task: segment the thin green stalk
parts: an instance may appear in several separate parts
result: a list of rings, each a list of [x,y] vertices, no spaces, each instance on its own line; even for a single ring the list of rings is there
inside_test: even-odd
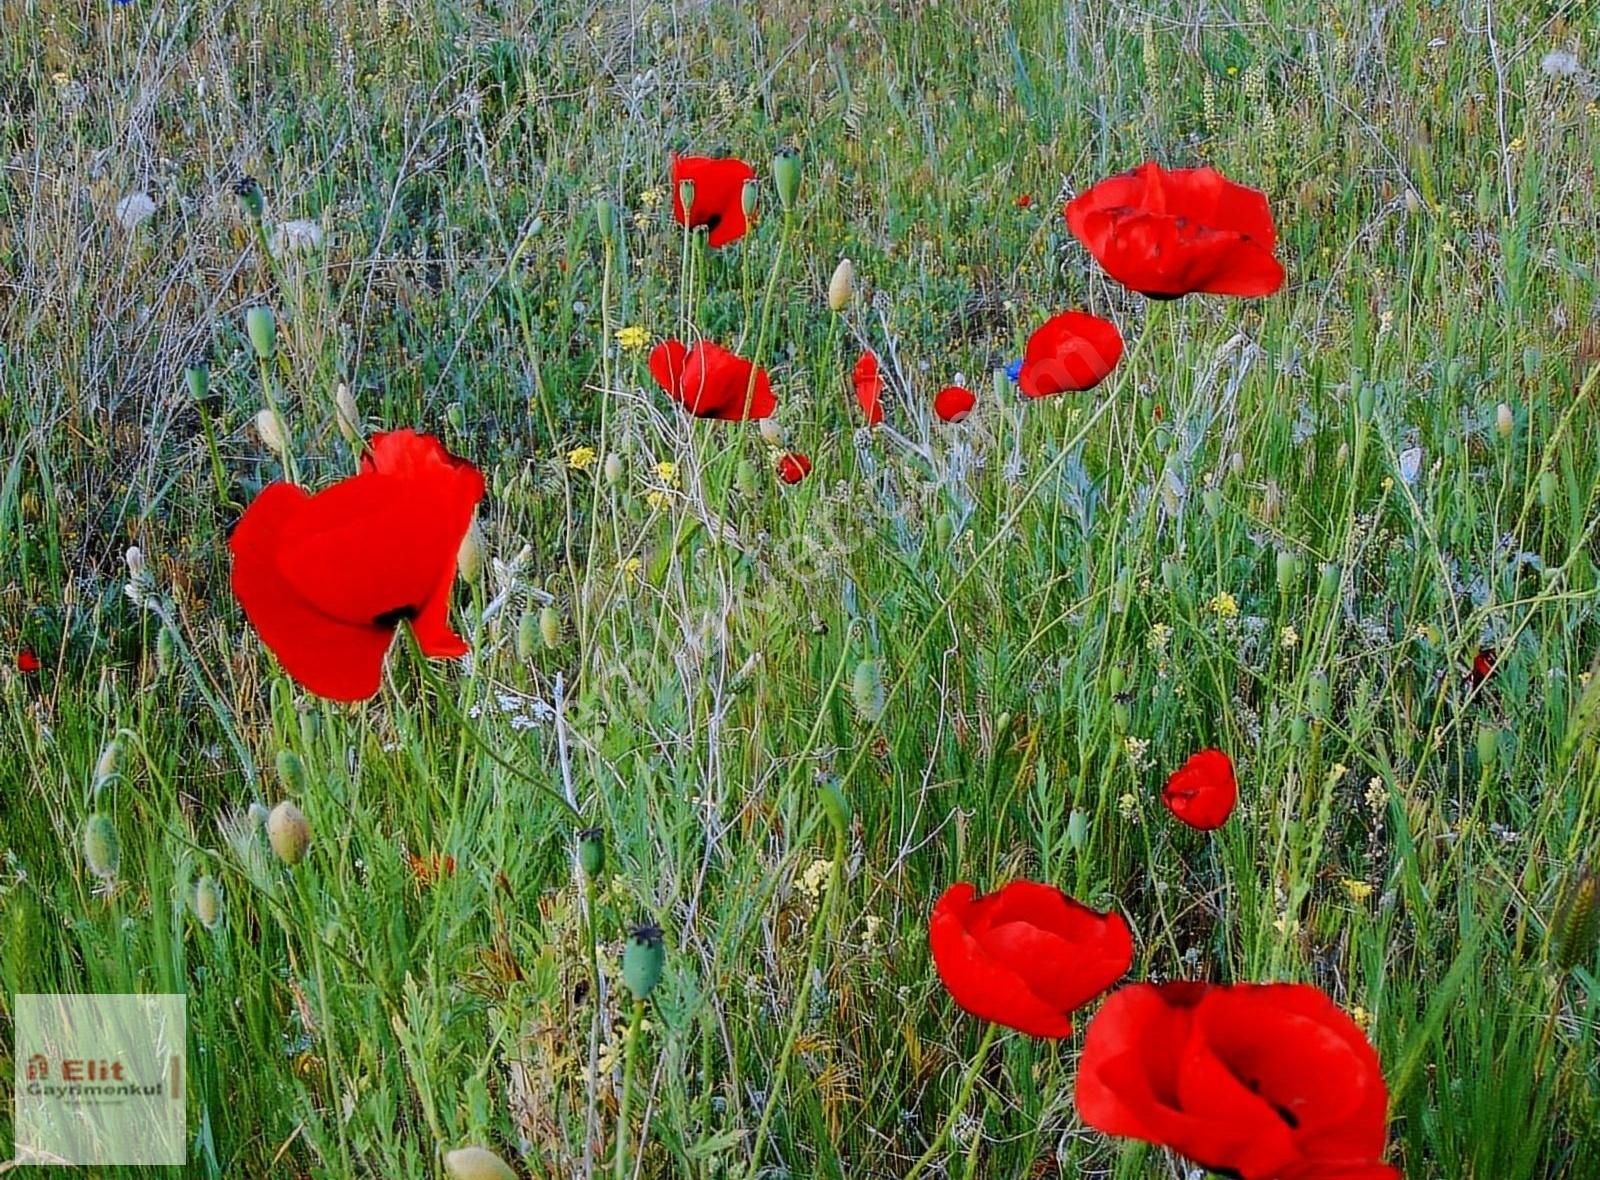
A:
[[[965,1109],[977,1077],[999,1032],[1000,1026],[992,1021],[986,1029],[979,1047],[961,1081],[955,1100],[934,1140],[904,1176],[902,1180],[914,1180],[942,1151],[959,1115]]]
[[[634,998],[626,1043],[623,1085],[618,1119],[614,1174],[615,1180],[624,1180],[627,1174],[629,1122],[634,1078],[636,1069],[638,1042],[643,1018],[645,1002],[643,998]]]

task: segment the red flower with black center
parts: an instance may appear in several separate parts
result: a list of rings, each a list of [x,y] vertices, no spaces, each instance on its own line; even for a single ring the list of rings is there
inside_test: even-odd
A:
[[[1076,1103],[1083,1120],[1101,1131],[1165,1146],[1215,1172],[1245,1180],[1398,1180],[1400,1172],[1380,1162],[1385,1147],[1387,1094],[1377,1055],[1353,1020],[1316,987],[1288,984],[1222,986],[1182,983],[1125,986],[1108,999],[1089,1023],[1076,1082]]]
[[[719,248],[738,240],[747,232],[748,225],[744,210],[744,189],[746,182],[755,180],[755,171],[748,163],[733,157],[673,156],[671,172],[674,216],[678,223],[708,230],[707,242],[710,247]],[[686,213],[682,202],[681,185],[685,180],[693,184],[690,209]]]
[[[1176,298],[1193,292],[1258,298],[1276,292],[1284,284],[1284,269],[1275,256],[1276,233],[1266,196],[1260,191],[1229,181],[1211,167],[1166,170],[1149,161],[1134,170],[1099,182],[1064,206],[1068,227],[1112,279],[1151,298]]]
[[[1211,830],[1221,826],[1233,811],[1238,797],[1237,783],[1231,758],[1222,750],[1211,748],[1196,752],[1176,771],[1170,776],[1162,792],[1162,800],[1175,817],[1189,826],[1201,830]]]
[[[883,420],[882,398],[885,388],[885,384],[876,354],[870,351],[862,352],[854,368],[852,377],[856,397],[869,426],[878,426]]]
[[[1073,1031],[1069,1015],[1112,986],[1130,967],[1133,952],[1132,935],[1119,913],[1102,914],[1079,903],[1051,885],[1019,880],[981,898],[971,884],[953,884],[935,903],[929,926],[930,947],[939,976],[956,1003],[970,1014],[1037,1037],[1061,1038]]]
[[[380,684],[383,661],[400,621],[407,621],[423,654],[437,658],[458,657],[470,649],[448,622],[450,592],[456,573],[457,554],[485,488],[478,468],[450,454],[436,438],[406,430],[374,435],[357,474],[315,494],[289,483],[271,483],[253,501],[231,534],[232,588],[249,621],[289,675],[315,695],[348,702],[373,696]]]
[[[954,423],[962,421],[971,414],[976,404],[976,397],[972,391],[960,386],[949,386],[939,391],[934,399],[933,409],[936,416],[943,422]]]
[[[799,452],[788,452],[780,455],[775,466],[778,476],[783,483],[791,485],[800,483],[812,472],[812,463],[808,456]]]
[[[1109,321],[1082,311],[1067,311],[1046,320],[1029,338],[1017,379],[1020,391],[1030,399],[1066,392],[1085,391],[1100,383],[1111,373],[1123,355],[1123,341],[1118,329]]]
[[[674,339],[662,342],[651,353],[649,367],[657,382],[668,395],[697,417],[731,421],[767,418],[777,409],[768,374],[747,360],[709,341],[698,341],[691,348]]]
[[[1480,648],[1473,659],[1470,676],[1473,688],[1480,688],[1487,683],[1495,670],[1497,657],[1494,650],[1487,648]]]
[[[18,672],[24,675],[33,675],[38,673],[43,665],[32,649],[24,647],[17,652],[15,659],[15,665]]]

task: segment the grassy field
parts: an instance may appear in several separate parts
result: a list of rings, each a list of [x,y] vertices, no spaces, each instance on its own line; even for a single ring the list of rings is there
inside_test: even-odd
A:
[[[903,1177],[941,1131],[985,1027],[953,1006],[929,960],[928,911],[946,885],[1036,878],[1129,919],[1137,947],[1130,979],[1315,982],[1356,1017],[1381,1056],[1390,1091],[1390,1161],[1414,1179],[1600,1177],[1600,956],[1551,944],[1552,918],[1594,846],[1600,795],[1600,420],[1600,15],[1583,2],[899,3],[238,0],[0,0],[0,1073],[10,1077],[12,996],[45,991],[187,991],[192,1176],[442,1177],[444,1150],[482,1143],[532,1178],[612,1174],[630,1013],[618,969],[625,937],[643,921],[664,929],[665,976],[647,1004],[626,1131],[629,1175],[696,1179]],[[425,665],[397,643],[381,694],[356,707],[317,702],[280,673],[229,593],[227,530],[282,466],[255,426],[271,395],[303,482],[320,488],[354,469],[334,400],[344,383],[368,432],[415,426],[483,469],[483,573],[456,591],[469,658]],[[1065,229],[1064,199],[1147,158],[1215,166],[1270,197],[1289,284],[1266,300],[1146,301],[1108,280]],[[1199,1177],[1178,1157],[1086,1128],[1071,1098],[1086,1011],[1073,1038],[995,1040],[926,1177]],[[758,355],[772,372],[781,431],[816,470],[787,487],[755,426],[690,421],[660,394],[635,343],[695,331]],[[1038,322],[1072,306],[1116,320],[1129,355],[1098,390],[1024,403],[1002,375]],[[726,149],[760,174],[760,221],[739,244],[706,252],[672,220],[669,153]],[[1237,760],[1241,808],[1214,834],[1174,824],[1158,790],[1191,750],[1215,743]],[[274,859],[249,810],[288,798],[310,821],[311,849],[293,869]],[[849,382],[863,346],[885,359],[888,430],[865,430]],[[965,424],[932,421],[931,395],[961,377],[980,397]],[[796,147],[804,180],[792,216],[779,208],[771,160]],[[111,823],[119,863],[97,874],[81,837],[91,813]],[[244,325],[251,306],[275,312],[277,353],[258,365]],[[574,862],[578,827],[602,829],[606,871],[590,878]],[[824,295],[841,255],[858,275],[843,314]],[[232,190],[248,174],[266,197],[260,236]],[[829,783],[853,812],[837,842],[818,787]],[[596,231],[598,198],[621,211],[613,246]],[[204,357],[210,392],[196,400],[184,369]]]

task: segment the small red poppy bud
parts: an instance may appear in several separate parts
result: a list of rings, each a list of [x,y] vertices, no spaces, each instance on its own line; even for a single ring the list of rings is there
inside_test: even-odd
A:
[[[941,390],[935,397],[933,405],[935,415],[943,422],[956,423],[962,421],[972,413],[976,403],[975,395],[969,390],[960,386],[948,386]]]
[[[812,469],[811,460],[801,452],[789,452],[780,456],[777,462],[777,474],[784,484],[797,484],[807,477]]]

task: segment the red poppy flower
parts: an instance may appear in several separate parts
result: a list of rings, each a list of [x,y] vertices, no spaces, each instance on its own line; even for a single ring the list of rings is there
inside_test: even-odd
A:
[[[290,676],[316,695],[336,700],[362,700],[378,691],[384,657],[400,621],[407,620],[423,653],[444,659],[465,654],[469,647],[449,626],[448,610],[458,551],[485,487],[477,468],[450,454],[436,438],[404,430],[373,436],[358,473],[316,494],[289,483],[271,483],[253,501],[230,536],[233,591],[259,636]]]
[[[1377,1055],[1351,1018],[1314,986],[1282,984],[1221,986],[1193,983],[1124,986],[1104,1003],[1088,1026],[1076,1084],[1076,1102],[1083,1120],[1102,1131],[1166,1146],[1213,1171],[1248,1180],[1398,1180],[1399,1171],[1381,1164],[1386,1135],[1386,1090]]]
[[[884,413],[881,402],[885,386],[876,354],[870,351],[862,352],[853,370],[853,382],[856,396],[869,426],[877,426],[883,421]]]
[[[1194,754],[1170,776],[1162,792],[1163,802],[1179,821],[1199,830],[1211,830],[1221,826],[1227,819],[1236,805],[1238,794],[1237,784],[1231,758],[1220,749],[1203,749]]]
[[[930,947],[939,976],[957,1004],[973,1016],[1000,1023],[1035,1037],[1058,1038],[1071,1034],[1070,1014],[1109,988],[1132,964],[1132,935],[1119,913],[1101,914],[1073,900],[1053,886],[1020,880],[980,898],[971,884],[953,884],[935,903],[929,926]]]
[[[677,340],[666,340],[654,349],[649,360],[650,371],[664,391],[697,417],[731,421],[767,418],[777,409],[768,374],[743,358],[711,342],[700,341],[689,347]]]
[[[744,185],[755,178],[754,168],[738,158],[717,158],[701,156],[673,156],[671,172],[674,216],[678,223],[708,230],[708,246],[719,248],[737,240],[747,232],[748,225],[744,210]],[[693,183],[691,205],[686,216],[679,187],[684,180]]]
[[[1031,193],[1022,193],[1016,197],[1015,202],[1016,207],[1021,208],[1027,208],[1032,205],[1033,199]]]
[[[800,483],[812,472],[812,462],[805,454],[798,452],[786,452],[778,458],[776,466],[778,476],[783,483],[792,485]]]
[[[1260,191],[1229,181],[1211,167],[1169,170],[1149,161],[1134,170],[1103,180],[1065,205],[1067,226],[1113,280],[1152,298],[1174,298],[1195,292],[1250,297],[1267,296],[1282,287],[1285,271],[1274,255],[1276,235],[1267,199]]]
[[[424,855],[411,854],[408,858],[408,864],[419,886],[428,887],[453,875],[457,865],[453,856],[434,852]]]
[[[1486,648],[1480,648],[1473,659],[1471,671],[1471,679],[1474,689],[1482,686],[1489,680],[1495,669],[1497,656],[1494,650]]]
[[[935,396],[933,404],[934,413],[941,421],[953,423],[959,422],[968,417],[975,407],[976,398],[972,391],[960,386],[950,386],[943,389]]]
[[[1080,311],[1068,311],[1054,316],[1038,328],[1029,338],[1017,379],[1020,390],[1026,397],[1037,398],[1067,392],[1088,390],[1098,384],[1110,374],[1122,357],[1124,343],[1116,326],[1105,319]]]
[[[15,663],[17,671],[24,675],[33,675],[38,673],[42,667],[41,662],[31,648],[22,648],[16,654]]]

